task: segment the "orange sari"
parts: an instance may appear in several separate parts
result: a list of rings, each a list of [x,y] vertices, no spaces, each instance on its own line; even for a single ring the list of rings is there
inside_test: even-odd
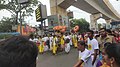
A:
[[[105,63],[103,63],[102,66],[99,67],[111,67],[109,66]]]

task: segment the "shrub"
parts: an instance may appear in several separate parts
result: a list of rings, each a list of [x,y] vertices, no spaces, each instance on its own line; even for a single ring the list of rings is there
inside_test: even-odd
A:
[[[0,34],[0,39],[5,39],[13,36],[14,35],[8,34]]]

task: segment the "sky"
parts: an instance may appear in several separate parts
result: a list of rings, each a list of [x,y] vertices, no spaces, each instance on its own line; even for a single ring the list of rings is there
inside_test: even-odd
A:
[[[75,18],[77,19],[84,18],[89,22],[90,22],[90,14],[77,8],[73,6],[70,6],[67,10],[73,11],[74,17]],[[25,21],[29,24],[34,26],[35,25],[40,23],[38,22],[36,22],[35,18],[35,14],[34,12],[32,17],[25,17],[26,20]],[[119,13],[120,15],[120,0],[119,1],[113,0],[109,0],[110,2],[113,6]],[[47,6],[47,14],[48,16],[51,15],[50,12],[50,6],[49,2],[50,4],[49,0],[39,0],[41,3]],[[9,11],[3,10],[1,10],[0,13],[0,18],[1,20],[3,16],[7,17],[11,17],[9,16],[11,15]],[[105,20],[104,19],[100,19],[96,22],[101,23],[105,23]]]

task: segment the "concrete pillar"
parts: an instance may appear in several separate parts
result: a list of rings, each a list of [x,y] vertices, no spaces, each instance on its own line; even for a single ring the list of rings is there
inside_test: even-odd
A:
[[[110,24],[112,20],[110,19],[105,19],[106,23],[106,29],[110,29],[111,28],[111,24]]]
[[[59,25],[65,25],[65,22],[69,22],[65,20],[69,19],[66,17],[68,17],[67,14],[69,12],[65,11],[67,10],[59,6],[58,5],[62,3],[64,0],[50,0],[50,5],[51,15],[56,15],[58,20],[56,23]]]
[[[62,1],[65,1],[63,0],[50,0],[50,5],[51,15],[58,15],[67,16],[67,12],[66,9],[62,8],[58,6]]]
[[[102,17],[102,14],[100,13],[96,13],[98,14],[94,14],[90,15],[90,21],[91,19],[90,25],[90,29],[96,31],[98,30],[98,27],[97,20]]]

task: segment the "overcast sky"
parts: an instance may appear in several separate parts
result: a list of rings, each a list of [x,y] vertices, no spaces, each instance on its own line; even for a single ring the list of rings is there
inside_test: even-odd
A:
[[[90,14],[86,12],[72,6],[67,9],[73,11],[74,15],[74,18],[78,19],[82,18],[85,18],[89,23],[90,21]],[[120,13],[120,0],[119,1],[113,0],[109,0],[115,9]],[[28,24],[29,21],[29,24],[33,25],[38,24],[40,23],[36,23],[35,16],[35,14],[33,14],[33,17],[26,18],[28,17],[25,18]],[[47,14],[49,17],[50,13],[50,7],[49,0],[40,0],[41,3],[47,6]],[[10,17],[10,13],[7,11],[6,10],[2,10],[1,12],[0,10],[0,20],[3,16],[7,17]],[[96,22],[102,23],[100,22],[105,22],[105,20],[104,19],[100,19]]]

